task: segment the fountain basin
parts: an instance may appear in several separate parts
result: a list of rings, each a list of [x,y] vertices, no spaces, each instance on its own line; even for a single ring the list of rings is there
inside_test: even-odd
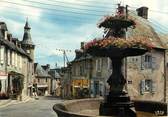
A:
[[[100,99],[81,99],[79,100],[69,100],[59,104],[55,104],[53,107],[53,110],[57,113],[58,117],[109,117],[107,116],[99,116],[99,109],[100,103],[104,100]],[[167,115],[167,104],[162,102],[151,101],[133,100],[135,107],[135,109],[137,113],[137,117],[155,117],[162,116],[162,117]],[[114,115],[113,117],[115,117]]]
[[[88,53],[89,53],[94,56],[100,57],[104,57],[117,58],[122,58],[130,56],[137,56],[142,55],[148,51],[147,49],[141,48],[120,48],[116,47],[102,48],[98,48],[94,47],[96,48],[88,49]]]

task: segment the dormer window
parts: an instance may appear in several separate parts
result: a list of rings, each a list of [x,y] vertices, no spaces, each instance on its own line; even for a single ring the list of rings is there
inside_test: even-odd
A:
[[[30,54],[30,50],[27,50],[27,53]]]
[[[7,40],[7,31],[4,31],[4,39]]]

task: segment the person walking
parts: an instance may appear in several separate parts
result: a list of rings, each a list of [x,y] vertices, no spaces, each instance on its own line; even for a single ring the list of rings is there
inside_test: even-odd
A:
[[[35,79],[34,79],[32,87],[33,97],[36,99],[38,99],[37,90],[37,84]]]

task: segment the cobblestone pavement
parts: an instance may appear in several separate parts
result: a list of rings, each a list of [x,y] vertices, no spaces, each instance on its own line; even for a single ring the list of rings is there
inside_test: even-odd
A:
[[[3,108],[0,108],[0,117],[57,117],[56,113],[54,112],[52,108],[54,104],[61,102],[63,101],[61,100],[56,98],[50,97],[40,97],[39,100],[37,100],[31,101],[27,103],[23,103],[15,105],[8,106]]]

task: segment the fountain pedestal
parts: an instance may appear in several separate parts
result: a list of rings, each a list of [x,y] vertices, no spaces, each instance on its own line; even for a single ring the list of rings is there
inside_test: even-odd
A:
[[[124,89],[126,82],[126,80],[123,75],[122,70],[122,63],[124,58],[128,56],[136,56],[144,54],[144,53],[148,51],[146,49],[138,48],[121,48],[110,46],[112,47],[104,48],[93,48],[87,51],[91,54],[91,55],[99,57],[108,57],[110,58],[112,62],[112,66],[113,70],[111,75],[107,81],[110,86],[110,90],[109,95],[106,96],[104,102],[103,101],[100,105],[99,111],[99,115],[106,116],[110,116],[129,117],[136,117],[136,114],[134,110],[134,104],[135,103],[131,102],[130,98],[127,93]]]
[[[100,104],[99,113],[99,115],[107,116],[116,115],[114,116],[125,117],[136,117],[136,114],[133,107],[134,107],[133,101],[132,103],[130,100],[130,98],[125,91],[123,91],[126,81],[123,76],[121,68],[122,66],[122,58],[111,58],[112,62],[113,71],[112,74],[108,80],[109,81],[107,81],[110,86],[110,90],[109,95],[106,96],[105,101]],[[113,55],[114,57],[114,54]]]

